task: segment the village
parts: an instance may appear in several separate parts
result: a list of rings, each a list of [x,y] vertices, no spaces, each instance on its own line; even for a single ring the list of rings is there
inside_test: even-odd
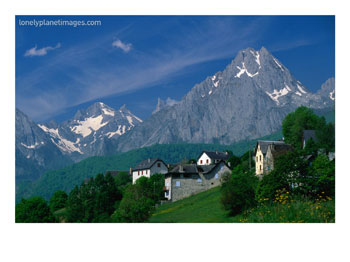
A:
[[[204,151],[197,157],[196,161],[189,161],[192,163],[183,163],[173,164],[165,163],[161,158],[149,158],[142,161],[135,166],[130,168],[129,174],[132,178],[132,182],[134,185],[139,177],[145,177],[149,178],[155,174],[163,174],[165,179],[164,189],[164,198],[169,202],[174,202],[221,185],[224,176],[232,172],[229,159],[232,155],[228,152],[208,151]],[[276,159],[280,156],[293,151],[293,147],[289,144],[286,144],[283,139],[276,141],[271,141],[261,140],[257,141],[253,154],[250,158],[250,162],[255,163],[255,175],[260,179],[273,170]],[[302,147],[304,148],[309,140],[318,141],[314,130],[304,130],[302,138]],[[329,160],[333,160],[335,156],[334,152],[330,152],[328,155]],[[113,176],[117,175],[119,171],[105,171]],[[307,160],[312,161],[312,156],[310,155]]]

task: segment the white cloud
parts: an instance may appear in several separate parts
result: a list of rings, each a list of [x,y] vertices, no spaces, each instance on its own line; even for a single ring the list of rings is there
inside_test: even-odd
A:
[[[34,47],[26,51],[24,55],[25,57],[42,56],[46,55],[48,52],[49,51],[56,49],[61,47],[61,44],[59,43],[54,47],[49,46],[45,47],[41,48],[42,49],[37,49],[37,46]]]
[[[113,40],[112,46],[122,49],[125,53],[128,53],[132,48],[132,44],[130,43],[124,43],[120,40],[119,39],[114,41]]]

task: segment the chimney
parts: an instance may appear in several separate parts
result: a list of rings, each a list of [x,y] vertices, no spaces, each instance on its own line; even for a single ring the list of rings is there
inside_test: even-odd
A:
[[[216,151],[216,154],[218,154],[218,151]]]
[[[150,163],[150,158],[148,158],[148,163]]]
[[[132,174],[132,167],[130,167],[129,172],[129,174]]]
[[[184,172],[183,165],[179,165],[179,172]]]
[[[228,166],[231,167],[231,162],[228,162]]]

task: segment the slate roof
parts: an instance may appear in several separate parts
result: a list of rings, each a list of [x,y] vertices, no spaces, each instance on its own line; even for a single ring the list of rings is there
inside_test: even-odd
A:
[[[198,159],[199,159],[201,155],[202,156],[203,153],[206,153],[211,159],[218,160],[228,160],[230,156],[229,154],[225,152],[209,151],[203,151],[200,155]]]
[[[133,171],[148,169],[149,169],[158,161],[164,162],[162,163],[166,166],[165,162],[158,158],[154,158],[152,159],[150,158],[142,161],[133,168]]]
[[[268,146],[271,145],[288,145],[283,142],[285,141],[273,141],[259,140],[257,143],[255,150],[255,155],[256,153],[256,151],[258,147],[258,145],[260,145],[260,149],[262,152],[264,156],[267,152]]]
[[[197,165],[195,164],[178,164],[180,165],[176,165],[169,173],[176,173],[193,174],[197,174],[198,172]],[[180,167],[184,168],[182,172],[180,172]]]
[[[271,147],[271,152],[274,158],[278,157],[279,156],[292,151],[293,149],[293,147],[291,145],[287,144],[271,144],[270,149]]]
[[[176,165],[173,169],[169,171],[169,174],[180,174],[178,173],[185,174],[198,174],[199,172],[205,174],[210,172],[217,166],[222,163],[223,163],[227,166],[225,162],[223,161],[218,162],[218,163],[210,165],[204,165],[188,164],[184,164]],[[180,166],[182,166],[183,170],[184,171],[180,172]]]

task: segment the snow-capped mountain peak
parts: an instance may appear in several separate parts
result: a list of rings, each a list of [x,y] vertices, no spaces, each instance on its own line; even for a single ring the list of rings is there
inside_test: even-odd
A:
[[[103,154],[103,147],[105,147],[104,139],[116,138],[124,134],[143,121],[128,110],[125,104],[118,111],[101,102],[96,102],[90,106],[85,110],[82,109],[78,110],[73,119],[67,121],[60,124],[55,125],[51,123],[47,124],[40,124],[39,127],[50,136],[53,143],[65,154],[71,154],[75,153],[78,160],[82,157],[78,156],[83,154],[85,158],[90,155],[96,155]]]

